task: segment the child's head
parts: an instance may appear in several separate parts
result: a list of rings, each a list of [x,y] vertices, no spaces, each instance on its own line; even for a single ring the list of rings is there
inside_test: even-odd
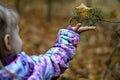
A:
[[[20,52],[21,51],[22,43],[22,42],[19,36],[19,29],[18,25],[19,21],[19,18],[16,12],[13,10],[2,5],[0,5],[0,57],[4,57],[12,53],[16,53],[15,54]]]

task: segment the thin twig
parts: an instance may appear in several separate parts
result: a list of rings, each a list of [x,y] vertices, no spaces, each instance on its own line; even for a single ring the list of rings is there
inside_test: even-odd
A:
[[[120,23],[120,21],[111,21],[103,19],[100,21],[103,21],[111,23]]]

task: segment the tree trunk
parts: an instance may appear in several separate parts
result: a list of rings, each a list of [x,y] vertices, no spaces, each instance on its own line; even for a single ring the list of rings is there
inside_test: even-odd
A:
[[[51,22],[52,16],[51,11],[52,13],[52,0],[46,0],[47,6],[47,14],[46,18],[48,22]]]
[[[19,14],[20,12],[20,0],[15,0],[15,4],[14,4],[16,9],[18,12]]]
[[[92,0],[86,0],[86,3],[88,7],[91,7],[92,5]]]

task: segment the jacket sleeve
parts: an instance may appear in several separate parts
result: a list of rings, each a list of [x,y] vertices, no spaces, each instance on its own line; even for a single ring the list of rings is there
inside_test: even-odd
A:
[[[37,56],[31,56],[31,58],[35,64],[37,64],[41,70],[40,71],[42,75],[42,78],[45,80],[52,80],[50,79],[55,78],[57,77],[69,67],[69,61],[74,57],[77,45],[80,39],[79,33],[78,35],[76,32],[69,30],[65,29],[61,29],[58,34],[55,42],[54,46],[50,49],[44,54]]]

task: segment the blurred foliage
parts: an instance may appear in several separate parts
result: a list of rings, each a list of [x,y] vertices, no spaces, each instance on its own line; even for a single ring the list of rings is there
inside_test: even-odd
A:
[[[47,16],[46,17],[48,22],[51,22],[52,18],[52,14],[51,16],[52,12],[51,14],[53,8],[52,5],[52,3],[57,2],[58,3],[62,3],[63,4],[67,2],[73,2],[75,0],[44,0],[47,4]]]
[[[54,2],[58,2],[59,4],[59,2],[63,3],[68,2],[73,2],[75,0],[44,0],[47,2],[52,2],[50,1]]]
[[[120,0],[116,0],[119,2],[120,2]]]
[[[74,24],[78,23],[82,23],[83,25],[94,26],[98,23],[96,22],[102,21],[104,16],[103,17],[103,13],[101,9],[97,8],[89,8],[87,7],[83,4],[82,4],[78,7],[76,7],[76,9],[74,13],[70,22],[72,22],[72,21],[77,23]]]
[[[70,67],[61,76],[58,80],[119,80],[120,70],[120,63],[119,59],[120,55],[120,47],[120,24],[108,23],[104,22],[100,22],[97,26],[97,27],[96,31],[87,32],[83,34],[81,34],[81,40],[77,48],[77,53],[74,58],[70,63]],[[27,52],[30,55],[38,55],[42,53],[44,53],[50,48],[53,46],[55,38],[57,34],[59,29],[64,28],[68,25],[69,25],[69,18],[70,18],[74,8],[82,3],[87,3],[88,0],[73,0],[72,2],[68,0],[57,0],[52,3],[52,7],[53,7],[51,12],[52,18],[51,16],[52,20],[53,21],[49,22],[46,21],[47,9],[48,4],[46,4],[45,0],[20,0],[19,4],[20,10],[20,31],[20,36],[22,37],[23,41],[23,50]],[[91,0],[91,7],[97,7],[101,9],[107,14],[103,17],[109,19],[107,20],[119,21],[120,19],[120,3],[118,3],[118,0]],[[17,0],[0,0],[0,2],[8,6],[15,7],[15,1]],[[59,2],[55,2],[57,1],[61,1],[61,3]]]
[[[117,34],[120,38],[120,29],[116,31]]]

